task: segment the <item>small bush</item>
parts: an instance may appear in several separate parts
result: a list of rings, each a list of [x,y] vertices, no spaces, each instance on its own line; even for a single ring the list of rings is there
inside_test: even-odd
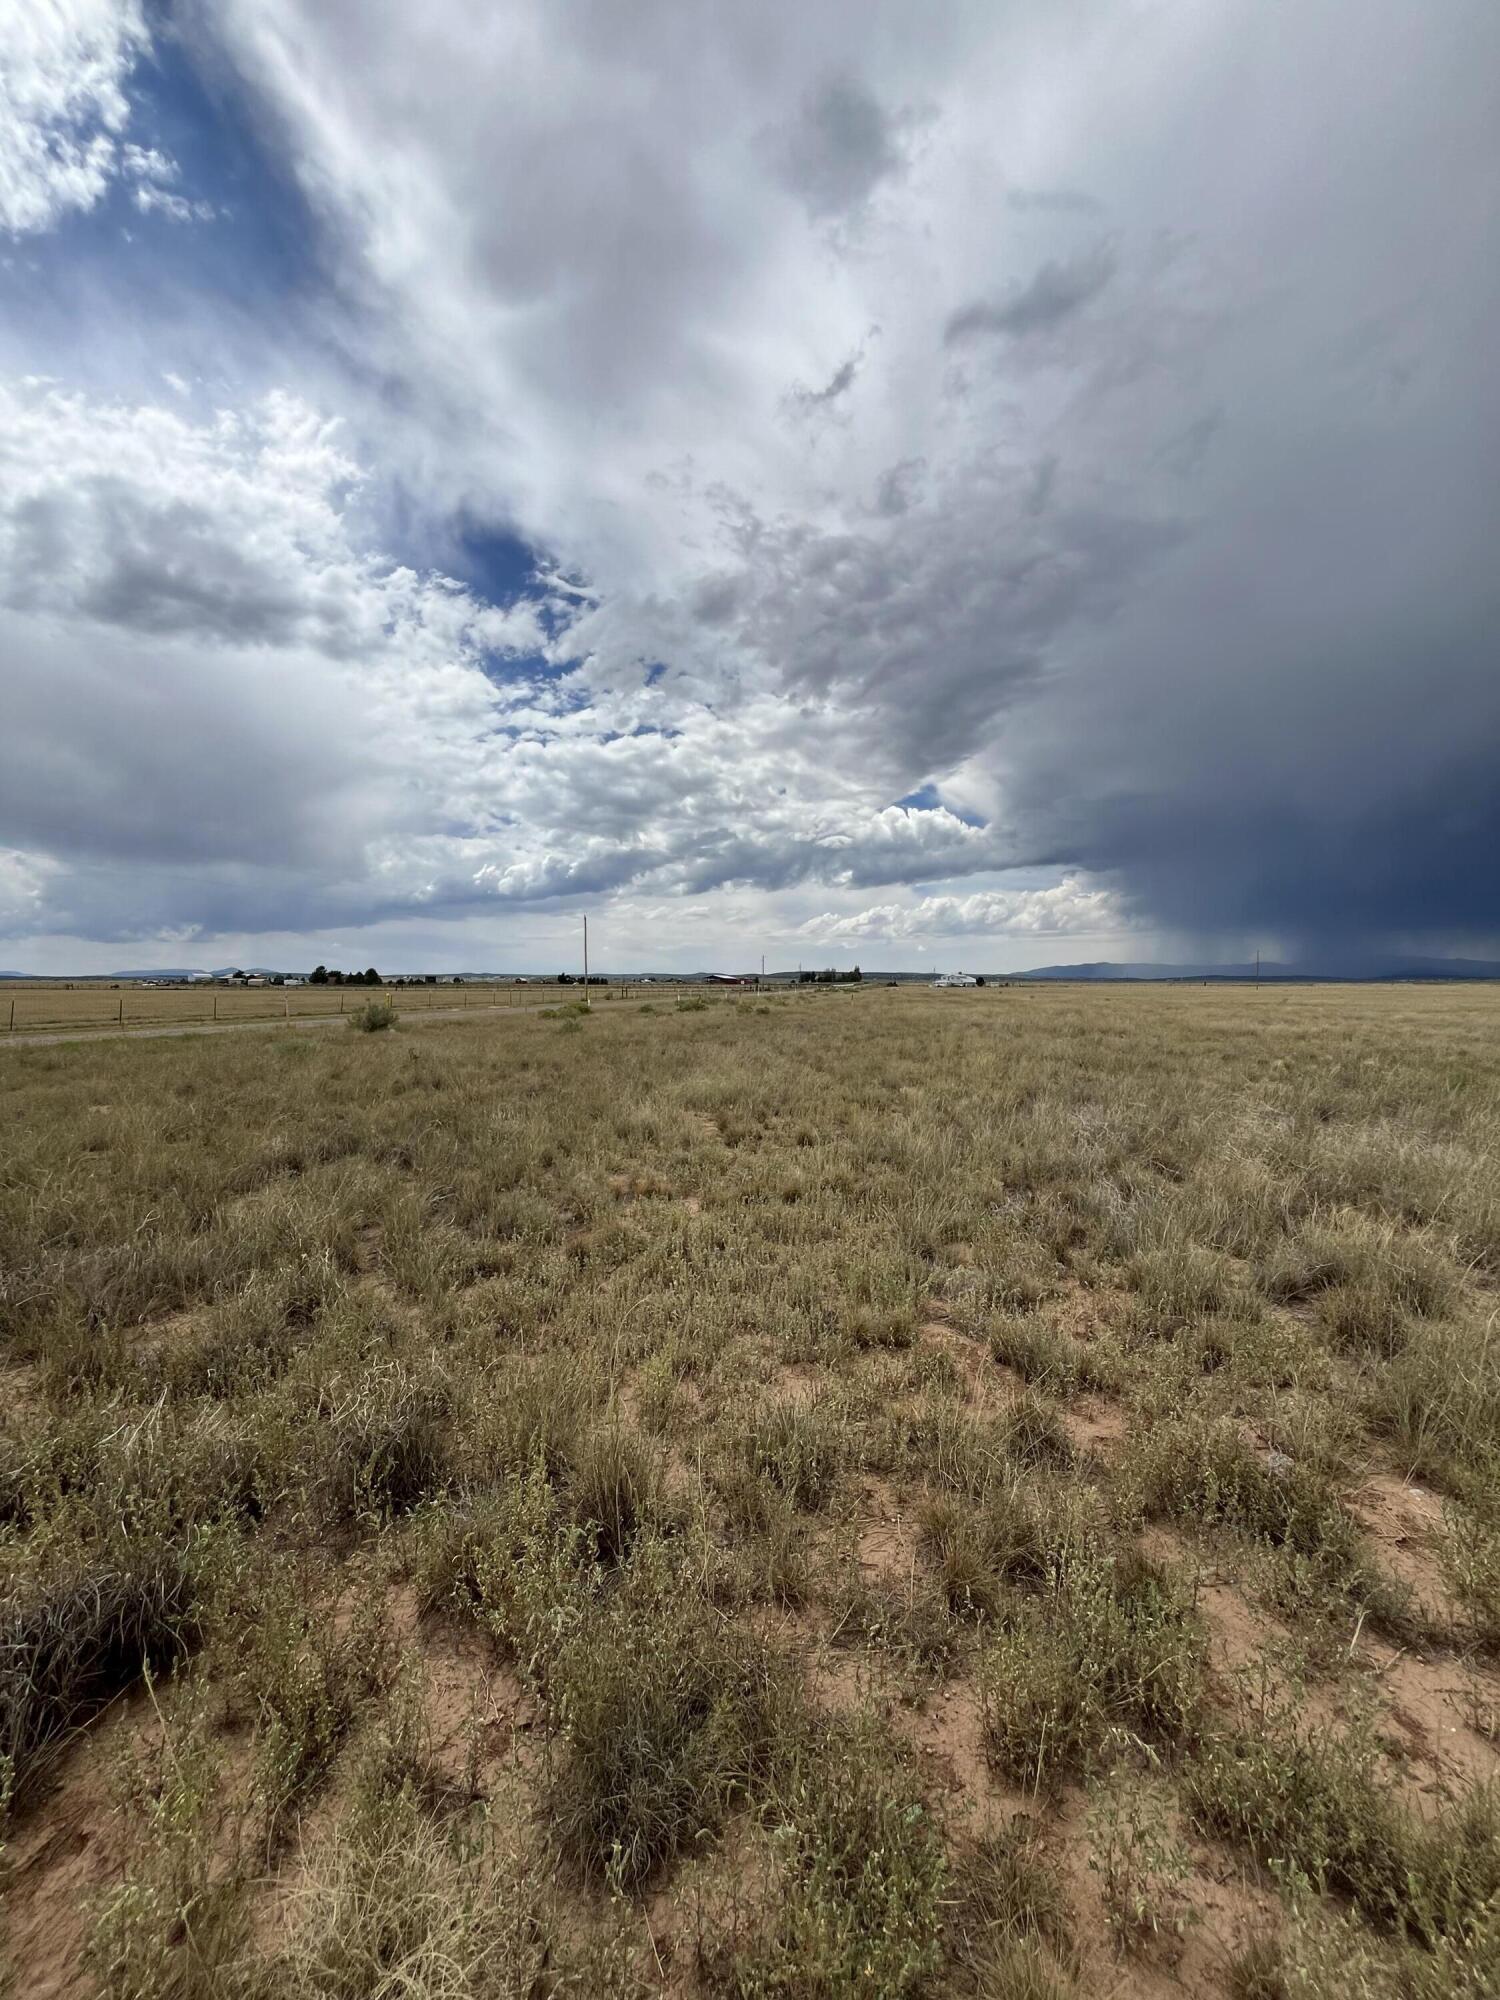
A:
[[[244,1958],[244,1909],[234,1873],[216,1867],[214,1799],[221,1777],[202,1691],[189,1698],[157,1741],[126,1742],[118,1776],[126,1841],[122,1875],[103,1895],[87,1949],[87,1961],[106,2000],[208,2000],[237,1989],[233,1967]]]
[[[376,1033],[394,1028],[399,1020],[399,1013],[393,1001],[381,999],[368,1001],[350,1013],[346,1018],[350,1028],[361,1033]]]
[[[322,1780],[351,1729],[362,1702],[382,1685],[387,1665],[376,1607],[363,1602],[340,1625],[330,1604],[310,1599],[307,1579],[270,1566],[249,1581],[221,1624],[213,1645],[241,1712],[254,1724],[256,1745],[254,1791],[262,1812],[268,1842],[277,1839],[292,1805],[305,1799]]]
[[[1187,1851],[1175,1834],[1161,1798],[1132,1774],[1104,1782],[1097,1790],[1088,1817],[1091,1853],[1089,1867],[1099,1880],[1105,1912],[1120,1950],[1140,1954],[1165,1947],[1170,1955],[1179,1951],[1182,1939],[1199,1914],[1188,1901],[1184,1887],[1190,1867]]]

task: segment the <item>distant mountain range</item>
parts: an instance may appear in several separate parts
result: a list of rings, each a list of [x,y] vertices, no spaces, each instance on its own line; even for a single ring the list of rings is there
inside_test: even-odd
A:
[[[1481,980],[1500,979],[1500,961],[1459,958],[1415,957],[1368,958],[1332,956],[1326,959],[1290,962],[1261,961],[1258,971],[1261,980],[1283,982],[1330,981]],[[1021,979],[1090,981],[1253,980],[1258,974],[1254,960],[1236,964],[1196,964],[1095,962],[1073,965],[1053,965],[1001,976]]]

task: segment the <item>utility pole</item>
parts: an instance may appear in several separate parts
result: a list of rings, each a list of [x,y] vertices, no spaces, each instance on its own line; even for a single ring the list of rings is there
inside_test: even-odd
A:
[[[584,997],[586,1011],[591,1009],[589,990],[588,929],[587,914],[583,918],[583,964],[585,992]]]

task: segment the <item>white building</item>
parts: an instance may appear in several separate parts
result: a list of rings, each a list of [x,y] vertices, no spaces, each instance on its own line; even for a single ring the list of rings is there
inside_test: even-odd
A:
[[[972,988],[978,985],[978,977],[958,972],[941,974],[934,982],[935,988],[943,989],[952,988]]]

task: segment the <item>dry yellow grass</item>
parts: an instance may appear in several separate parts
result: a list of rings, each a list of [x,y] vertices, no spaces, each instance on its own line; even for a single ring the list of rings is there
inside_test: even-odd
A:
[[[142,982],[36,982],[0,982],[0,1048],[7,1037],[58,1031],[127,1029],[323,1018],[348,1013],[368,999],[369,989],[358,986],[239,987],[210,985],[156,987]],[[472,981],[460,986],[447,984],[383,988],[409,1015],[555,1004],[568,990],[536,983]],[[634,997],[634,989],[609,988],[609,997]]]
[[[7,1412],[0,1433],[0,1752],[8,1761],[8,1950],[17,1993],[256,1996],[1133,1994],[1475,1996],[1500,1981],[1500,1685],[1499,996],[1487,989],[1009,989],[972,993],[869,989],[697,1007],[663,999],[353,1034],[17,1048],[0,1060],[0,1319]]]

